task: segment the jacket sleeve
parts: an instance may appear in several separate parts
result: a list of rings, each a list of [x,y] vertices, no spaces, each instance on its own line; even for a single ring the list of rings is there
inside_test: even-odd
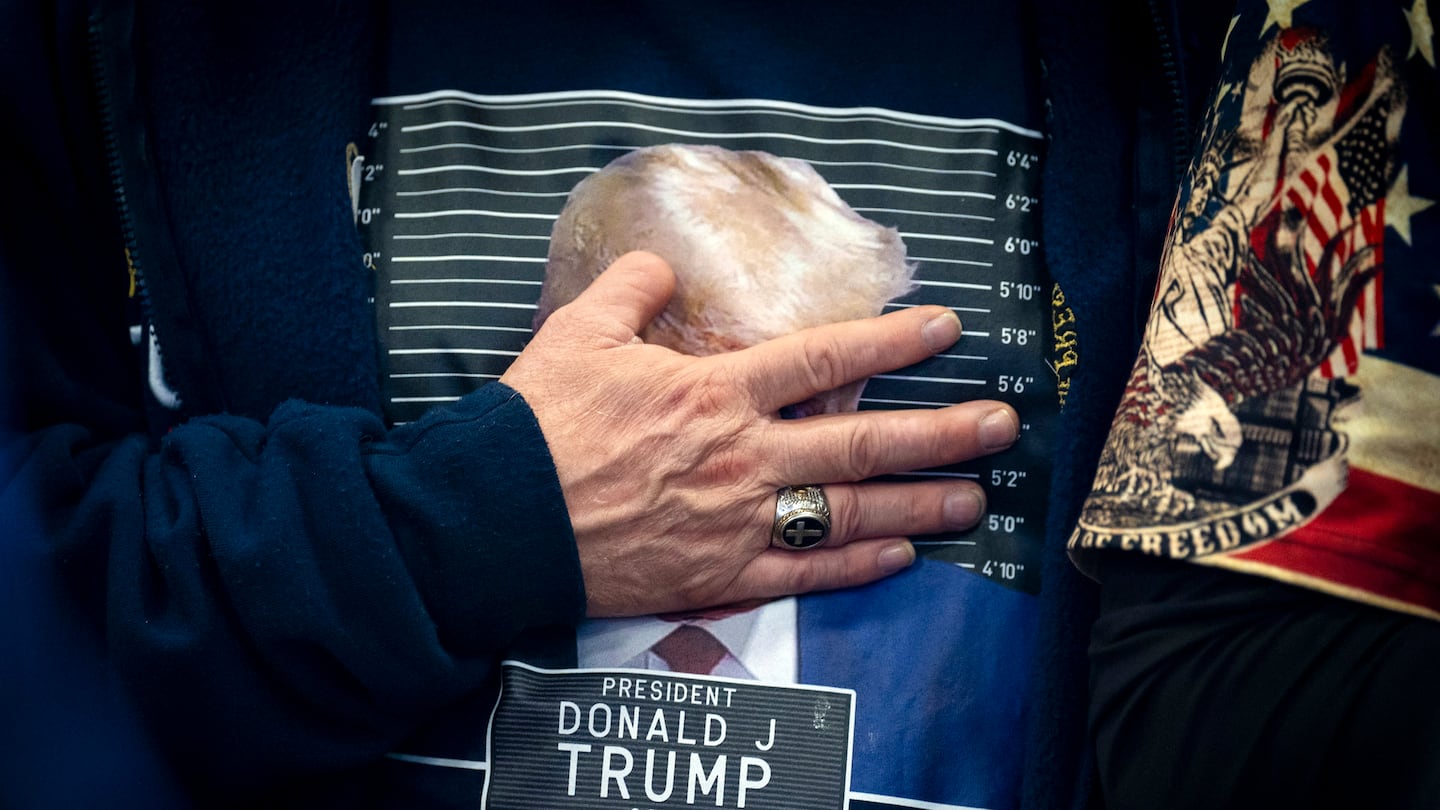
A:
[[[369,411],[293,403],[284,404],[267,423],[222,416],[199,418],[178,426],[154,450],[141,434],[103,441],[80,425],[59,425],[22,435],[9,446],[17,463],[5,481],[4,512],[35,504],[75,598],[102,619],[112,660],[164,744],[213,780],[242,775],[247,779],[356,764],[383,753],[430,712],[483,683],[497,655],[525,629],[573,623],[583,614],[584,599],[576,553],[555,475],[533,416],[518,394],[496,383],[429,417],[387,433]]]
[[[258,418],[202,415],[154,436],[142,393],[145,381],[126,319],[126,267],[83,54],[84,8],[64,2],[20,4],[0,15],[0,110],[0,151],[11,158],[0,230],[0,542],[9,542],[17,514],[37,526],[62,587],[63,605],[104,641],[114,668],[151,730],[190,780],[225,787],[270,784],[295,775],[365,763],[387,750],[432,712],[485,683],[500,652],[527,630],[571,624],[583,615],[584,594],[573,536],[549,453],[530,409],[515,392],[495,384],[419,421],[391,430],[368,408],[291,401]]]

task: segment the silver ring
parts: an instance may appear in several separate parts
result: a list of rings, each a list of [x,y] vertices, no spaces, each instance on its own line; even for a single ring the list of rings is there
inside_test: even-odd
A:
[[[772,532],[772,544],[790,550],[802,550],[818,547],[827,540],[831,527],[831,512],[823,489],[820,485],[785,486],[777,490],[776,509]]]

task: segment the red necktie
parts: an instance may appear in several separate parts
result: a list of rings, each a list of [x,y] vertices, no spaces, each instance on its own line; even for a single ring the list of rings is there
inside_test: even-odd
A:
[[[693,674],[709,674],[727,653],[725,647],[708,631],[692,625],[682,625],[651,647],[654,653],[666,661],[672,671]]]

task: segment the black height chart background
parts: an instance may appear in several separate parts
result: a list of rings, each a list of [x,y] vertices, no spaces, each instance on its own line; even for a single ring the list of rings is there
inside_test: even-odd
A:
[[[920,289],[886,309],[936,303],[956,310],[965,334],[952,349],[921,364],[870,379],[861,401],[862,410],[941,406],[969,399],[994,397],[1014,404],[1022,418],[1021,441],[1001,455],[954,467],[911,474],[970,478],[986,486],[990,511],[980,527],[962,534],[916,538],[920,554],[950,562],[1018,590],[1036,593],[1058,390],[1049,352],[1051,345],[1051,283],[1044,271],[1039,236],[1040,134],[997,121],[936,118],[875,109],[832,109],[766,101],[688,101],[598,91],[491,97],[449,92],[374,101],[375,118],[353,172],[358,181],[356,217],[376,279],[376,310],[383,349],[387,418],[401,424],[499,377],[526,344],[542,281],[551,227],[574,184],[628,150],[666,143],[708,143],[734,150],[759,150],[809,162],[857,212],[902,234]]]

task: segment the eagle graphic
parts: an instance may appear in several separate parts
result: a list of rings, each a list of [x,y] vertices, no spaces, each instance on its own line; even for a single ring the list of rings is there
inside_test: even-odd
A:
[[[1133,370],[1101,463],[1098,493],[1129,500],[1129,508],[1173,518],[1191,517],[1196,509],[1195,497],[1171,484],[1177,450],[1187,445],[1199,448],[1218,472],[1233,463],[1243,441],[1241,426],[1232,409],[1242,401],[1299,385],[1346,337],[1361,291],[1380,271],[1375,246],[1365,245],[1342,260],[1342,246],[1351,234],[1348,228],[1334,235],[1324,246],[1316,273],[1311,275],[1299,238],[1306,226],[1303,211],[1275,208],[1252,233],[1264,241],[1244,259],[1237,281],[1238,297],[1234,325],[1172,362],[1159,364],[1148,351],[1141,353]]]

